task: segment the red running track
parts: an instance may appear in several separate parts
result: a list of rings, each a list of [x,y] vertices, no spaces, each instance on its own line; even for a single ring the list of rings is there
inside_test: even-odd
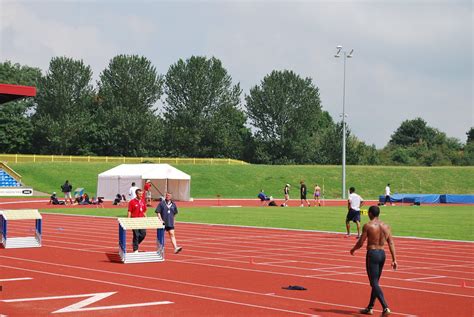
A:
[[[2,288],[0,300],[0,314],[11,316],[45,316],[53,312],[77,315],[86,313],[90,316],[116,316],[123,313],[131,316],[358,316],[357,311],[367,303],[370,291],[365,273],[364,251],[359,251],[354,258],[348,253],[356,239],[345,239],[342,234],[198,224],[178,223],[176,229],[178,242],[184,247],[183,252],[177,255],[173,254],[167,237],[166,261],[159,263],[123,264],[118,262],[118,246],[117,220],[109,218],[48,214],[43,214],[43,247],[26,249],[0,249],[0,281]],[[395,316],[473,316],[474,260],[473,243],[396,238],[400,270],[390,271],[388,261],[381,282],[387,300]],[[32,221],[9,222],[11,234],[20,235],[31,234]],[[153,250],[155,242],[151,231],[141,246],[145,250]],[[289,291],[281,288],[290,285],[306,286],[307,291]],[[380,305],[376,303],[376,314],[380,314]]]

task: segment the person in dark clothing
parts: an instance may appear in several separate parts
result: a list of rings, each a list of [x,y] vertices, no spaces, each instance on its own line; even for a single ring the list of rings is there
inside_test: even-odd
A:
[[[179,253],[182,249],[182,247],[178,246],[175,235],[175,231],[174,220],[175,216],[178,212],[178,208],[172,199],[171,193],[167,192],[165,195],[165,199],[159,203],[155,211],[159,219],[164,223],[165,227],[165,231],[167,231],[171,240],[172,244],[174,248],[174,252],[175,254]]]
[[[122,195],[118,194],[117,194],[114,200],[113,205],[119,205],[123,199],[124,202]]]
[[[87,205],[92,204],[92,201],[91,203],[90,198],[88,194],[86,193],[85,192],[83,196],[82,197],[82,201],[78,204],[83,205]]]
[[[260,200],[261,201],[261,205],[263,206],[267,205],[270,200],[270,197],[265,194],[263,189],[261,189],[261,190],[257,196]]]
[[[361,314],[369,315],[373,315],[373,307],[377,298],[381,304],[383,309],[382,316],[388,316],[391,312],[385,300],[384,295],[379,283],[385,261],[385,256],[384,245],[386,241],[388,243],[390,252],[392,257],[391,267],[396,270],[398,266],[396,259],[395,248],[394,242],[391,233],[390,227],[381,221],[379,219],[380,210],[378,206],[371,206],[368,211],[370,221],[363,226],[362,234],[358,241],[350,251],[351,255],[354,255],[355,251],[362,247],[366,239],[367,241],[366,268],[372,290],[368,306],[360,311]]]
[[[300,207],[304,207],[303,201],[304,202],[306,202],[307,206],[310,207],[310,204],[308,200],[307,199],[307,188],[303,180],[301,180],[300,183],[300,195],[301,203]]]
[[[71,205],[73,205],[72,194],[71,194],[73,186],[72,188],[72,186],[67,179],[63,185],[61,185],[61,190],[63,193],[65,198],[64,203],[67,204],[67,200],[69,199]]]
[[[63,205],[65,204],[64,201],[59,201],[56,195],[56,192],[53,192],[50,198],[49,204],[56,205]]]

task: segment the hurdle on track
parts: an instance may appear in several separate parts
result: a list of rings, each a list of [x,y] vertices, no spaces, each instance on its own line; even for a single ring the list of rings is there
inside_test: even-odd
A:
[[[18,248],[39,247],[41,246],[42,226],[42,218],[38,210],[0,210],[0,223],[1,243],[4,248]],[[8,222],[14,220],[35,220],[35,236],[31,237],[17,237],[9,238],[7,237],[8,229]]]
[[[118,218],[119,226],[119,254],[123,263],[132,263],[155,262],[160,262],[164,261],[164,224],[156,217],[144,217],[142,218]],[[126,230],[132,230],[134,229],[156,229],[157,247],[157,251],[142,252],[136,253],[126,252]]]

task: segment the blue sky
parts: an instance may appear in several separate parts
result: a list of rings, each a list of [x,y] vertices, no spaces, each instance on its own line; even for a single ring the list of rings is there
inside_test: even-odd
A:
[[[432,126],[465,143],[467,130],[474,125],[473,94],[473,6],[471,1],[442,0],[434,1],[234,1],[22,1],[0,0],[0,59],[38,67],[46,71],[52,56],[67,56],[83,60],[93,68],[95,80],[112,57],[118,54],[139,54],[149,58],[160,73],[166,73],[167,69],[180,58],[186,59],[193,55],[215,56],[221,60],[235,82],[239,82],[245,94],[273,70],[290,69],[304,77],[311,77],[320,90],[323,108],[338,122],[342,109],[343,62],[333,57],[336,45],[343,45],[344,49],[355,49],[354,58],[346,62],[346,103],[347,121],[354,134],[367,143],[382,148],[389,140],[391,135],[404,120],[422,117]]]

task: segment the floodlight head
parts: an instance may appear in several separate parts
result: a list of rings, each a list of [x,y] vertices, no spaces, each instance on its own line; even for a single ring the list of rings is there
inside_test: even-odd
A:
[[[349,58],[353,58],[352,57],[354,51],[354,49],[351,49],[351,50],[347,57]]]
[[[342,48],[342,47],[343,46],[339,45],[335,47],[340,51]]]
[[[339,54],[335,54],[334,56],[335,58],[339,58],[341,56]]]

